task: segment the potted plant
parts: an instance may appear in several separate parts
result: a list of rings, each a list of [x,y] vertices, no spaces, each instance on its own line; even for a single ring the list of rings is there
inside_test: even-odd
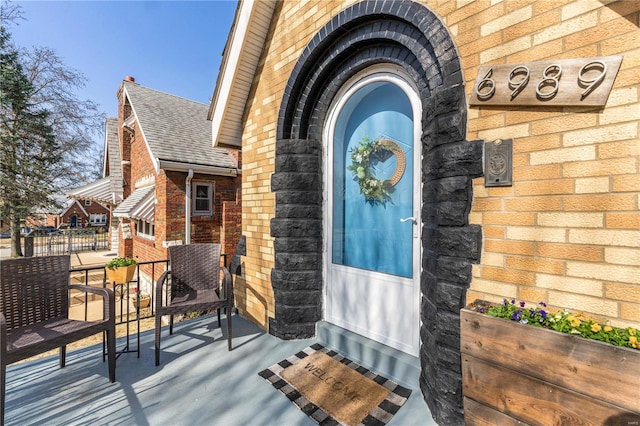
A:
[[[141,309],[148,308],[150,304],[151,299],[150,295],[135,288],[134,290],[134,294],[132,297],[132,302],[135,309]]]
[[[127,257],[116,257],[108,262],[105,266],[108,281],[111,283],[121,284],[125,284],[131,281],[135,273],[137,262],[135,259]]]
[[[624,424],[628,421],[640,421],[640,400],[638,390],[640,379],[640,356],[639,331],[633,328],[616,328],[567,311],[549,312],[543,303],[529,308],[524,302],[506,301],[500,304],[477,301],[462,309],[460,317],[461,355],[465,420],[466,424],[480,424],[484,422],[542,424]]]

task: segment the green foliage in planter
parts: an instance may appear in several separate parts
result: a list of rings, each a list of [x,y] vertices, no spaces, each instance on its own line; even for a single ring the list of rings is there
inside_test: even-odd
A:
[[[535,308],[527,307],[525,302],[508,301],[504,299],[502,304],[489,306],[477,305],[477,311],[495,317],[516,321],[524,324],[551,329],[559,332],[578,335],[590,339],[598,340],[618,346],[640,349],[640,344],[638,340],[638,330],[632,327],[624,328],[613,327],[606,324],[601,324],[596,321],[581,314],[574,314],[566,310],[559,312],[551,313],[546,310],[547,305],[542,301]]]
[[[116,257],[108,262],[105,266],[105,267],[110,269],[114,269],[118,267],[124,267],[134,265],[138,264],[137,263],[136,259],[125,257]]]

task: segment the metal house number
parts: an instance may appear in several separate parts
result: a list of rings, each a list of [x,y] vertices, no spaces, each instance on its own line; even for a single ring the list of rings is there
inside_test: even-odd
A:
[[[480,68],[470,101],[470,105],[560,105],[601,106],[605,104],[622,60],[621,56],[548,61],[511,65],[498,65]]]

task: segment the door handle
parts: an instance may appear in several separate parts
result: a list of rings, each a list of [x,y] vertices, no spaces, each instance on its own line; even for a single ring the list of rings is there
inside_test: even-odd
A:
[[[408,217],[406,218],[402,218],[401,217],[400,222],[405,223],[403,222],[411,221],[414,225],[417,224],[417,218],[415,217]]]

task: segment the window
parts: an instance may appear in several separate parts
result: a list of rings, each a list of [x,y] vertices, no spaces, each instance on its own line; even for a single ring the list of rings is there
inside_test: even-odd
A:
[[[106,225],[107,221],[107,215],[105,214],[90,214],[90,223],[94,225]]]
[[[213,197],[214,187],[213,183],[193,183],[193,216],[205,216],[213,214]]]
[[[136,232],[137,236],[150,239],[153,239],[155,234],[155,228],[153,223],[148,222],[139,220],[136,224]]]
[[[90,206],[92,205],[92,201],[90,200],[85,200],[84,202],[85,206]]]

